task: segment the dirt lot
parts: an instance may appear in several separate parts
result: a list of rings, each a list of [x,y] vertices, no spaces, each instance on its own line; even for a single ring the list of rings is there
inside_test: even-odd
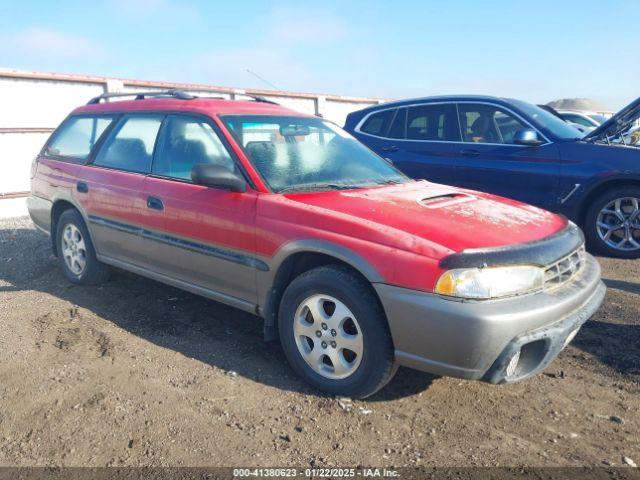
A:
[[[318,394],[299,381],[288,366],[278,344],[263,344],[260,322],[253,316],[140,277],[117,271],[102,287],[75,287],[66,282],[60,274],[47,237],[34,229],[28,219],[0,221],[0,465],[103,466],[107,465],[202,466],[404,466],[519,465],[534,466],[623,465],[623,456],[640,464],[640,262],[600,259],[609,288],[603,308],[544,374],[520,384],[500,387],[400,370],[393,383],[371,399],[342,405],[335,399]]]

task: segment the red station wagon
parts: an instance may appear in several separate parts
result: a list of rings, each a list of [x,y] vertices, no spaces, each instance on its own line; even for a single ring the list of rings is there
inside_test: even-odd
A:
[[[585,251],[582,231],[564,218],[535,207],[483,193],[409,179],[334,124],[317,117],[297,113],[260,98],[244,101],[194,97],[179,91],[135,94],[135,100],[105,101],[114,94],[105,94],[74,110],[50,138],[33,164],[29,211],[35,225],[49,234],[64,275],[73,283],[94,284],[103,280],[112,265],[256,314],[264,319],[265,338],[279,339],[293,369],[315,388],[338,395],[365,397],[385,386],[400,364],[435,374],[506,384],[532,376],[549,364],[598,308],[605,294],[598,263]]]

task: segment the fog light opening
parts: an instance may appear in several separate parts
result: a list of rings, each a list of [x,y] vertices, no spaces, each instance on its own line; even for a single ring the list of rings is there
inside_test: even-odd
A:
[[[506,376],[508,377],[512,377],[515,373],[519,363],[521,352],[521,350],[518,350],[512,357],[507,367],[506,372]]]

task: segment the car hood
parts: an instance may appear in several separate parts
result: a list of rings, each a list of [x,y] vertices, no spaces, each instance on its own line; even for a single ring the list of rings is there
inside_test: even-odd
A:
[[[639,97],[594,130],[585,136],[583,140],[597,141],[598,140],[605,140],[608,138],[614,137],[628,129],[640,116],[640,97]]]
[[[351,220],[366,227],[362,232],[370,241],[384,241],[381,236],[387,237],[385,243],[411,250],[422,250],[415,241],[416,237],[432,244],[436,244],[450,251],[458,252],[466,249],[496,247],[538,240],[558,232],[567,225],[567,219],[533,206],[491,195],[423,181],[416,181],[404,184],[384,187],[344,191],[287,195],[288,199],[337,213],[344,219],[347,215]],[[325,229],[332,229],[329,221]]]

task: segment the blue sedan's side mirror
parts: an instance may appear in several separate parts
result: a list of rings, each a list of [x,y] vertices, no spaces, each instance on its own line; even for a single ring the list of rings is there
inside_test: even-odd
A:
[[[522,129],[515,132],[513,139],[513,143],[515,144],[527,146],[537,146],[542,144],[543,142],[539,137],[537,132],[532,129]]]

